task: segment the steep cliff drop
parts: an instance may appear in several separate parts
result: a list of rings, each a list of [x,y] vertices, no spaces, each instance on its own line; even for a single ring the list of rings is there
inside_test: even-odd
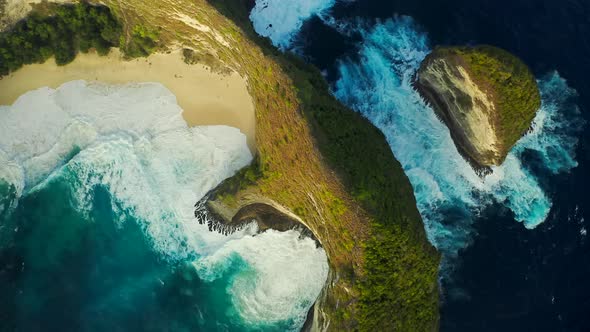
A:
[[[479,46],[475,47],[438,47],[423,61],[417,74],[415,83],[422,96],[432,105],[438,115],[450,129],[451,135],[458,149],[469,162],[477,169],[484,169],[493,165],[501,165],[511,148],[530,127],[536,112],[541,104],[540,94],[534,77],[527,66],[519,59],[504,50],[490,46]]]
[[[189,0],[160,1],[155,7],[142,0],[106,0],[101,19],[87,20],[96,17],[97,6],[84,3],[74,6],[58,7],[64,14],[24,22],[10,32],[19,36],[7,38],[11,52],[0,52],[9,62],[0,60],[0,75],[4,66],[6,74],[47,57],[46,49],[39,47],[37,56],[21,56],[21,38],[36,37],[29,26],[58,27],[68,36],[75,32],[66,45],[50,49],[64,63],[76,62],[75,53],[93,45],[123,46],[120,51],[152,67],[162,69],[151,58],[176,51],[182,45],[183,67],[192,65],[205,66],[212,72],[234,72],[246,81],[255,113],[255,161],[219,186],[212,200],[227,208],[214,211],[229,217],[220,221],[247,221],[255,217],[260,229],[273,228],[261,234],[247,233],[255,241],[263,241],[277,229],[296,239],[300,233],[291,231],[289,227],[300,225],[322,244],[320,249],[308,238],[302,238],[310,252],[319,253],[323,263],[320,278],[312,278],[268,260],[260,267],[261,275],[276,276],[282,271],[304,283],[318,279],[323,288],[314,294],[312,301],[301,302],[300,297],[263,303],[247,295],[286,294],[287,287],[257,288],[258,283],[272,285],[257,274],[255,255],[243,257],[247,250],[217,250],[217,245],[195,245],[207,254],[205,262],[191,250],[192,241],[181,238],[185,224],[207,230],[203,236],[218,236],[231,242],[248,228],[227,237],[216,234],[195,222],[195,214],[189,213],[180,226],[167,220],[176,216],[172,211],[139,216],[157,230],[172,228],[175,239],[186,253],[188,277],[178,276],[183,284],[198,282],[196,290],[176,287],[164,279],[151,278],[156,286],[164,284],[179,292],[186,301],[164,290],[163,297],[181,305],[183,310],[158,299],[154,310],[146,311],[151,320],[138,319],[147,326],[134,329],[149,330],[153,322],[178,329],[214,330],[220,327],[231,330],[298,330],[306,318],[305,329],[337,331],[432,331],[437,329],[439,320],[438,253],[428,240],[410,183],[382,133],[361,115],[352,111],[333,98],[320,71],[295,57],[282,54],[267,41],[257,36],[250,22],[245,1]],[[146,212],[168,201],[190,208],[202,197],[180,185],[170,185],[174,192],[161,189],[160,161],[156,161],[156,173],[133,172],[136,176],[124,179],[155,186],[154,192],[141,188],[130,193],[125,183],[112,186],[127,197],[147,202]],[[194,168],[217,169],[216,164],[202,158],[196,167],[165,157],[177,168],[168,172],[184,181],[202,180],[215,187],[212,176],[197,176]],[[98,329],[59,320],[59,331],[65,325],[100,331],[111,329],[129,316],[120,310],[114,310],[118,317],[111,318],[88,311],[92,317],[100,317]],[[182,148],[181,156],[204,150],[196,143],[187,148],[176,140],[173,145],[174,151]],[[168,319],[166,310],[159,310],[162,302],[176,316],[190,310],[192,316]],[[112,204],[101,198],[101,216],[111,216]],[[8,306],[12,317],[32,317],[19,307]],[[299,308],[302,315],[292,316],[280,303]],[[84,37],[80,32],[91,31],[92,43],[77,45]],[[136,160],[118,157],[138,155],[123,152],[115,156],[125,165]],[[273,252],[284,256],[285,250],[268,246],[258,253]],[[175,83],[188,73],[183,70],[171,73]],[[202,291],[208,282],[217,293],[210,295]],[[196,312],[194,304],[200,301],[211,303]],[[112,23],[105,34],[99,33],[104,21]],[[289,288],[308,293],[311,288],[307,285]],[[310,260],[298,254],[293,256],[310,267]],[[13,329],[31,330],[15,320]],[[236,264],[250,272],[235,274]],[[277,277],[286,286],[295,284],[286,278]],[[40,303],[31,309],[56,307]],[[31,323],[49,326],[38,319],[29,319]],[[196,99],[201,89],[191,84]],[[162,98],[150,105],[161,109]],[[209,154],[214,162],[220,159],[219,153]],[[152,154],[145,146],[142,139],[141,152]],[[152,129],[146,139],[151,143],[154,133]],[[124,138],[135,139],[139,134],[131,133]],[[219,101],[228,95],[214,94]],[[225,229],[211,221],[212,228]],[[140,157],[139,167],[147,168]],[[44,209],[25,209],[35,213]],[[115,206],[117,210],[136,211]],[[140,311],[142,306],[128,305]],[[17,132],[22,127],[10,125]],[[144,57],[156,51],[149,60]],[[166,249],[170,241],[162,241]],[[308,310],[315,299],[313,311]],[[136,303],[147,302],[141,298]]]

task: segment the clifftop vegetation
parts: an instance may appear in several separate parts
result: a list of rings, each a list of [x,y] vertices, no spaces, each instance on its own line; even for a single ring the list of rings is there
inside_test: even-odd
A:
[[[345,107],[332,96],[324,79],[316,68],[305,63],[295,56],[277,51],[267,39],[259,37],[252,29],[248,16],[248,2],[239,0],[208,0],[221,13],[233,21],[256,47],[245,45],[250,50],[260,49],[266,55],[260,62],[248,63],[245,70],[254,73],[258,71],[257,64],[271,63],[273,68],[262,75],[249,75],[253,95],[267,101],[257,105],[257,140],[260,161],[256,171],[242,173],[228,183],[242,182],[241,186],[220,187],[220,192],[233,200],[252,192],[260,192],[289,208],[303,219],[320,239],[328,254],[332,270],[338,275],[339,280],[323,301],[323,310],[328,311],[331,330],[358,329],[364,331],[374,330],[425,331],[436,329],[438,322],[438,297],[437,278],[439,255],[427,240],[410,184],[400,164],[394,157],[382,133],[359,114]],[[285,116],[296,118],[306,129],[300,134],[292,120],[285,120]],[[337,176],[328,175],[333,170]]]
[[[541,104],[540,93],[535,79],[528,66],[515,56],[506,51],[499,48],[487,45],[482,45],[473,47],[439,47],[433,53],[433,57],[449,57],[456,56],[477,83],[490,93],[497,108],[497,130],[506,153],[522,136],[530,126],[535,115]]]
[[[430,331],[437,328],[438,320],[437,270],[440,256],[427,240],[410,184],[400,165],[395,159],[382,133],[364,118],[341,104],[331,95],[325,82],[318,70],[292,55],[280,53],[268,40],[255,35],[248,18],[248,0],[104,0],[120,23],[119,39],[123,36],[127,47],[131,38],[141,38],[144,42],[133,55],[152,50],[155,45],[148,41],[158,37],[157,46],[176,44],[186,49],[184,60],[201,59],[210,67],[232,69],[247,78],[256,113],[256,139],[258,154],[255,163],[224,183],[217,191],[217,198],[229,205],[238,204],[242,198],[252,194],[268,198],[287,208],[303,219],[323,245],[328,256],[333,277],[326,286],[318,303],[321,313],[320,324],[328,324],[330,330]]]

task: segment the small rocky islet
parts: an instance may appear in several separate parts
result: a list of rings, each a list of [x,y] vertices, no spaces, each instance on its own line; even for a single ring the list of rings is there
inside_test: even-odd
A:
[[[520,59],[506,51],[492,46],[483,45],[479,46],[438,47],[424,59],[416,75],[415,86],[426,101],[433,106],[434,110],[441,120],[449,127],[451,135],[460,153],[477,169],[484,169],[501,164],[514,144],[525,134],[530,127],[537,111],[541,105],[540,93],[535,79],[529,68]]]
[[[226,218],[228,222],[241,215],[264,221],[264,216],[272,216],[269,228],[277,228],[278,222],[292,214],[307,221],[310,233],[322,242],[329,257],[331,273],[320,297],[308,316],[308,323],[325,330],[437,330],[439,321],[437,272],[440,256],[427,240],[409,182],[380,132],[359,115],[332,99],[320,73],[314,68],[279,53],[265,42],[255,38],[250,26],[240,26],[247,12],[241,3],[233,2],[235,17],[225,17],[209,2],[186,3],[186,7],[195,6],[198,10],[186,12],[212,27],[239,41],[230,48],[196,24],[191,25],[169,14],[177,12],[177,3],[165,2],[157,13],[150,17],[141,2],[131,1],[120,3],[106,1],[114,10],[113,19],[124,13],[137,18],[137,22],[112,21],[114,25],[132,37],[122,49],[139,58],[155,51],[157,39],[162,50],[184,35],[185,41],[210,40],[203,52],[214,50],[226,58],[213,60],[238,68],[244,76],[249,78],[257,112],[258,156],[254,163],[218,187],[210,202],[234,212]],[[529,69],[521,60],[507,52],[492,46],[461,47],[437,47],[423,62],[416,76],[415,86],[448,127],[459,151],[477,168],[485,168],[502,163],[510,149],[528,129],[541,103],[537,84]],[[96,39],[96,46],[115,46],[119,38]],[[89,13],[101,10],[110,14],[106,7],[97,7],[84,3],[78,8],[87,8]],[[67,5],[61,11],[77,15],[86,12]],[[171,35],[178,24],[188,31]],[[149,38],[147,31],[158,31],[157,37]],[[43,56],[29,59],[35,62],[47,59]],[[288,212],[283,215],[281,209],[270,210],[276,205]],[[371,148],[357,142],[372,142]],[[397,312],[394,318],[385,313]]]

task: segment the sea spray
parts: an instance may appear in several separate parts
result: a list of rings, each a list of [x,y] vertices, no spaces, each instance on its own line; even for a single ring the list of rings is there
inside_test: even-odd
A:
[[[35,291],[42,282],[33,272],[45,268],[49,274],[65,270],[74,280],[70,284],[78,291],[63,295],[65,303],[83,300],[74,310],[81,310],[89,329],[104,330],[138,314],[133,307],[150,304],[163,322],[181,328],[212,328],[220,323],[234,329],[262,328],[272,330],[299,329],[326,279],[328,268],[325,252],[310,239],[303,239],[294,231],[257,234],[255,227],[247,227],[228,236],[213,232],[195,220],[194,204],[210,190],[252,160],[244,135],[234,128],[219,126],[189,128],[182,119],[181,112],[172,93],[160,84],[150,83],[116,86],[77,81],[64,84],[56,90],[45,88],[30,92],[19,98],[13,106],[0,106],[0,162],[3,187],[19,198],[22,206],[1,202],[13,211],[12,216],[20,228],[3,229],[18,237],[17,248],[26,259],[27,268],[13,272],[21,276],[27,299],[14,293],[20,304],[12,309],[26,315],[46,306],[43,298],[50,293]],[[180,296],[190,305],[186,308],[158,307],[158,301],[169,302]],[[68,324],[66,318],[41,310],[44,319]],[[87,261],[96,265],[89,271],[75,259]],[[189,314],[167,322],[177,311]],[[147,295],[161,293],[162,297],[157,301]],[[90,318],[106,315],[107,319],[100,321]],[[27,322],[16,322],[26,329]],[[93,278],[83,279],[88,272]]]
[[[330,8],[335,4],[336,0],[303,0],[295,1],[273,0],[257,0],[250,14],[250,19],[252,22],[255,30],[259,35],[270,38],[274,45],[282,49],[286,49],[290,47],[296,34],[297,34],[305,21],[314,15],[318,15]]]
[[[534,150],[543,157],[544,165],[555,173],[568,171],[575,166],[574,150],[579,122],[577,108],[571,103],[572,89],[555,73],[539,81],[543,102],[534,123],[532,132],[518,142],[507,158],[504,164],[494,169],[494,173],[481,178],[460,155],[450,136],[449,130],[437,117],[412,86],[413,77],[422,60],[430,51],[426,35],[420,31],[411,18],[404,16],[378,23],[367,30],[366,24],[357,26],[358,32],[363,38],[357,59],[344,59],[337,65],[340,77],[334,84],[333,91],[336,97],[350,107],[364,115],[384,133],[396,157],[401,163],[413,186],[419,210],[423,218],[429,239],[444,255],[442,275],[448,275],[453,266],[452,262],[463,248],[469,245],[472,238],[474,218],[487,206],[494,202],[503,204],[513,212],[516,220],[522,222],[528,228],[534,228],[545,220],[551,208],[551,202],[538,180],[522,162],[523,151]]]
[[[422,60],[430,51],[427,37],[409,16],[400,16],[375,24],[362,20],[340,21],[324,13],[333,5],[334,1],[315,1],[303,15],[296,15],[298,24],[284,24],[277,13],[287,12],[285,6],[275,6],[278,1],[257,1],[257,10],[253,10],[250,17],[259,34],[271,37],[274,44],[282,48],[291,47],[303,20],[315,14],[326,24],[347,36],[358,36],[362,39],[356,59],[342,59],[338,66],[339,78],[333,86],[333,92],[342,102],[364,115],[384,132],[395,155],[400,161],[413,186],[419,209],[424,220],[429,239],[444,255],[443,276],[453,269],[452,261],[458,256],[460,250],[468,246],[473,238],[473,219],[494,201],[512,210],[515,219],[528,228],[533,229],[547,219],[552,203],[533,172],[523,162],[526,153],[534,152],[542,160],[542,166],[554,174],[566,172],[577,165],[575,158],[576,137],[582,126],[580,114],[574,100],[576,93],[556,72],[547,75],[538,82],[542,95],[543,104],[534,120],[532,130],[520,140],[507,157],[503,165],[494,168],[494,172],[484,177],[476,173],[458,153],[447,128],[439,121],[412,86],[413,77]],[[260,15],[261,10],[266,10],[266,15]]]

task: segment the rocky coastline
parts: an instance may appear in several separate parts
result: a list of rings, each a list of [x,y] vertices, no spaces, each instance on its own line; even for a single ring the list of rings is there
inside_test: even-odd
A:
[[[523,62],[507,52],[491,46],[479,46],[477,47],[439,47],[426,57],[422,63],[415,79],[415,87],[426,101],[432,106],[436,114],[447,126],[458,150],[480,174],[485,174],[490,171],[490,167],[500,165],[516,141],[526,133],[530,127],[535,114],[540,105],[540,95],[533,75]]]

